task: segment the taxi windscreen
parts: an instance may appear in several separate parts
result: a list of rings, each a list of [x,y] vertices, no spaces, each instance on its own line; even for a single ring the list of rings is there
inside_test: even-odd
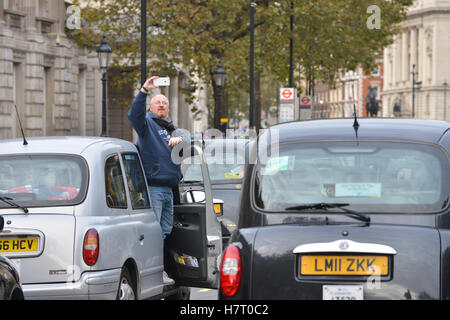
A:
[[[81,202],[84,198],[86,192],[88,176],[88,172],[87,165],[83,159],[77,156],[61,155],[22,155],[18,156],[10,156],[0,157],[0,197],[6,201],[0,201],[0,208],[8,208],[13,206],[13,204],[25,207],[60,206],[63,205],[73,205]]]
[[[225,183],[230,182],[235,183],[241,181],[244,177],[245,160],[244,155],[231,153],[216,154],[212,155],[205,152],[205,159],[208,165],[208,169],[210,177],[212,183]],[[184,181],[203,181],[201,169],[201,165],[195,165],[187,168],[183,173]]]
[[[363,212],[384,213],[439,212],[447,206],[449,191],[449,165],[447,155],[437,147],[425,144],[394,142],[360,142],[325,142],[280,144],[278,152],[258,162],[253,181],[255,188],[254,198],[257,207],[269,211],[282,211],[301,206],[320,203],[343,204],[348,208]]]

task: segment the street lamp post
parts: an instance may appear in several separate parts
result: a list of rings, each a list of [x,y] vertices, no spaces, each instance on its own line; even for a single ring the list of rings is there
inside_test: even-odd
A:
[[[250,95],[249,118],[249,129],[253,129],[255,125],[254,122],[254,19],[256,3],[254,1],[250,0],[250,73],[249,78],[250,84]]]
[[[147,43],[147,31],[146,16],[147,6],[146,1],[148,0],[141,0],[141,86],[145,83],[147,75],[146,74],[146,69],[147,65],[146,61]]]
[[[415,69],[415,64],[413,64],[412,67],[412,73],[411,71],[412,77],[412,103],[411,114],[413,119],[415,116],[415,89],[420,90],[420,87],[422,83],[421,81],[416,81],[416,77],[418,74],[417,70],[416,72]]]
[[[106,106],[107,92],[106,94],[107,86],[107,72],[109,64],[112,51],[106,39],[106,35],[103,35],[103,39],[101,44],[97,51],[99,59],[99,63],[102,74],[102,131],[101,136],[108,137],[107,130]]]
[[[289,85],[288,83],[289,88],[293,88],[293,33],[294,17],[293,12],[294,8],[294,4],[291,0],[290,6],[291,10],[290,21],[290,30],[289,49]]]
[[[219,129],[221,114],[221,112],[222,92],[225,80],[226,73],[220,61],[216,69],[212,74],[214,82],[214,87],[213,85],[214,91],[215,102],[214,117],[214,128]]]

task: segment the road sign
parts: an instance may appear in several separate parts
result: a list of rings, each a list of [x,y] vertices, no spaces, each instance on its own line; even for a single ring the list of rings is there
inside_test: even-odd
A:
[[[280,91],[280,102],[294,102],[295,96],[294,92],[294,88],[281,88]]]
[[[311,106],[312,102],[312,100],[310,96],[301,96],[300,101],[300,105],[303,106]]]

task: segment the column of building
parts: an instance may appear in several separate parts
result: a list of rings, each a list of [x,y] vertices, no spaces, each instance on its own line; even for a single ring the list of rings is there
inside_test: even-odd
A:
[[[416,80],[422,82],[422,88],[426,83],[427,64],[426,58],[427,60],[426,49],[426,33],[425,27],[423,24],[419,30],[418,41],[418,62],[416,68],[417,73]],[[421,93],[417,92],[415,95],[415,99],[416,113],[417,117],[420,117],[419,109],[423,102]]]
[[[414,25],[412,28],[411,26],[410,40],[411,60],[409,66],[410,80],[408,83],[407,87],[411,89],[407,91],[410,91],[412,90],[412,66],[415,65],[415,67],[414,71],[416,72],[418,71],[420,67],[420,63],[418,62],[417,51],[417,35],[418,37],[417,30],[417,29]],[[412,91],[411,93],[407,95],[411,98],[407,100],[412,101]],[[415,74],[414,76],[415,81],[418,81],[417,77]],[[415,101],[414,105],[417,106],[417,98],[415,97],[416,103]],[[415,107],[415,114],[417,114],[418,108]]]
[[[51,86],[46,86],[46,77],[44,69],[44,53],[33,43],[37,42],[42,43],[44,38],[38,33],[38,28],[36,18],[37,1],[31,0],[22,0],[20,4],[20,9],[26,14],[24,18],[25,24],[25,32],[22,41],[26,41],[29,51],[25,53],[25,61],[23,66],[25,71],[25,85],[24,89],[25,93],[24,110],[22,111],[25,119],[21,119],[23,124],[26,128],[27,135],[32,136],[40,136],[46,134],[46,90]]]
[[[45,116],[44,112],[45,104],[44,89],[45,91],[44,81],[45,83],[44,74],[44,54],[37,52],[27,52],[24,65],[25,71],[25,85],[24,92],[25,99],[21,115],[23,115],[22,123],[25,127],[28,136],[39,136],[44,134],[43,130],[45,123]]]
[[[409,76],[409,68],[410,70],[408,55],[408,36],[409,30],[405,27],[401,36],[402,37],[402,41],[401,45],[402,47],[401,51],[402,71],[402,77],[401,77],[403,86],[405,86],[408,80]]]
[[[22,0],[22,8],[25,13],[26,13],[25,20],[25,31],[29,34],[34,33],[37,31],[36,22],[36,2],[38,1],[32,0]]]
[[[178,89],[178,75],[175,76],[170,78],[170,85],[168,94],[170,113],[170,117],[174,122],[176,126],[180,126],[179,119],[179,103],[178,96],[179,98]]]
[[[3,99],[5,96],[5,88],[7,85],[6,81],[8,81],[6,77],[3,73],[4,69],[4,59],[6,54],[2,48],[0,48],[0,136],[4,135],[3,130],[5,130],[4,126],[6,125],[7,121],[5,121],[4,109],[6,109],[6,103]],[[4,10],[3,5],[4,5],[2,1],[0,1],[0,38],[2,35],[4,29],[5,31]],[[12,82],[11,76],[9,81]]]
[[[417,44],[418,46],[417,40],[418,32],[417,34],[417,29],[414,25],[412,28],[411,26],[410,41],[411,58],[410,69],[413,64],[414,64],[417,66],[418,66],[417,59]]]
[[[416,69],[418,73],[417,80],[419,81],[423,81],[424,79],[424,70],[425,72],[424,63],[424,30],[421,26],[418,30],[418,55],[417,60]]]
[[[14,94],[15,79],[14,75],[13,56],[13,50],[9,48],[0,48],[0,137],[11,138],[15,137],[15,123]],[[0,44],[2,39],[0,38]]]
[[[14,81],[15,83],[13,60],[13,49],[4,46],[10,40],[11,34],[7,27],[5,7],[4,6],[5,2],[0,0],[0,137],[10,138],[15,137],[15,132],[13,132],[15,128],[14,103]]]
[[[409,78],[410,80],[410,73],[412,69],[412,63],[410,63],[409,54],[409,47],[408,49],[410,39],[408,39],[409,31],[410,31],[409,27],[407,27],[403,29],[402,38],[402,54],[401,58],[402,64],[402,85],[400,86],[405,93],[403,95],[403,100],[407,101],[409,96],[411,96],[410,92],[409,94],[410,83]]]
[[[179,72],[178,77],[178,123],[180,127],[190,132],[192,131],[192,125],[193,120],[190,116],[190,106],[186,103],[184,94],[181,88],[185,88],[186,80],[186,76],[184,72]],[[222,118],[224,113],[222,108]]]
[[[4,5],[2,1],[0,1],[0,30],[4,28],[5,23],[4,18],[4,10],[3,5]]]

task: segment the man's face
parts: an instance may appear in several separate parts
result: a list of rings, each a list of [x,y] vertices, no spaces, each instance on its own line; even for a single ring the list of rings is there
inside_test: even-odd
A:
[[[150,111],[157,115],[159,117],[163,119],[167,119],[169,111],[169,105],[168,101],[166,97],[162,95],[157,95],[152,99],[152,103],[150,106]]]

